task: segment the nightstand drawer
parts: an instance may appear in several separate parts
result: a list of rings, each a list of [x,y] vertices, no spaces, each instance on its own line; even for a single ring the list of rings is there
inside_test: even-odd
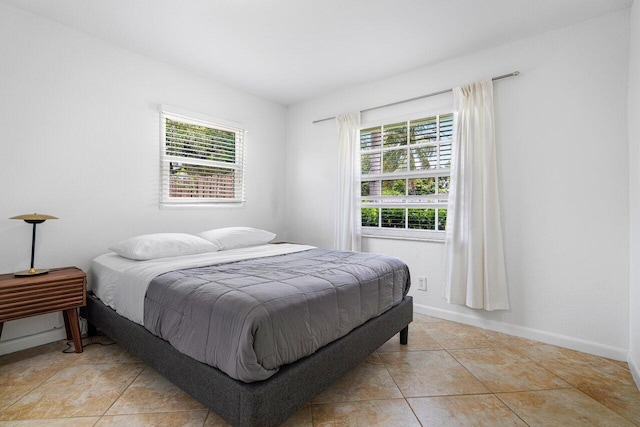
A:
[[[0,322],[8,321],[31,316],[75,308],[85,305],[86,276],[83,271],[73,268],[65,268],[52,271],[46,275],[26,278],[12,277],[8,275],[0,276],[0,293]]]

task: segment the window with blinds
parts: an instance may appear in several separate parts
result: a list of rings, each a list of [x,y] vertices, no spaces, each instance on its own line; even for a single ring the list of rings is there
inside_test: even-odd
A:
[[[450,180],[451,149],[453,125],[453,115],[450,113],[378,126],[361,128],[360,133],[361,157],[361,219],[363,235],[397,235],[411,237],[426,237],[443,238],[446,227],[448,193]]]
[[[244,131],[241,129],[162,111],[161,116],[162,130],[161,153],[162,205],[244,203],[244,176],[243,145]]]

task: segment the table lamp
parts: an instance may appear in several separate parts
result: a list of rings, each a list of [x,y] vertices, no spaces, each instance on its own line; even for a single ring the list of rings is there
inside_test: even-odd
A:
[[[59,218],[49,215],[39,214],[33,213],[35,214],[25,214],[9,218],[14,219],[23,220],[28,223],[33,225],[32,241],[31,256],[31,262],[29,270],[22,271],[14,273],[15,276],[32,276],[36,275],[45,274],[50,271],[46,269],[35,269],[34,266],[35,241],[36,239],[36,225],[42,223],[47,220],[57,219]]]

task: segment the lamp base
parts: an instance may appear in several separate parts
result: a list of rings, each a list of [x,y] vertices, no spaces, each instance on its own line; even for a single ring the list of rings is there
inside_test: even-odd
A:
[[[39,275],[46,274],[50,271],[47,269],[33,269],[32,267],[32,269],[16,272],[15,271],[14,276],[18,277],[29,276],[35,276]]]

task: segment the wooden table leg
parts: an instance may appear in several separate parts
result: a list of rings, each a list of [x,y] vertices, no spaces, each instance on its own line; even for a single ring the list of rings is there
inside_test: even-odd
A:
[[[64,310],[65,325],[68,323],[74,343],[75,353],[83,353],[82,344],[80,331],[79,324],[79,320],[77,311],[74,307],[73,309]]]

